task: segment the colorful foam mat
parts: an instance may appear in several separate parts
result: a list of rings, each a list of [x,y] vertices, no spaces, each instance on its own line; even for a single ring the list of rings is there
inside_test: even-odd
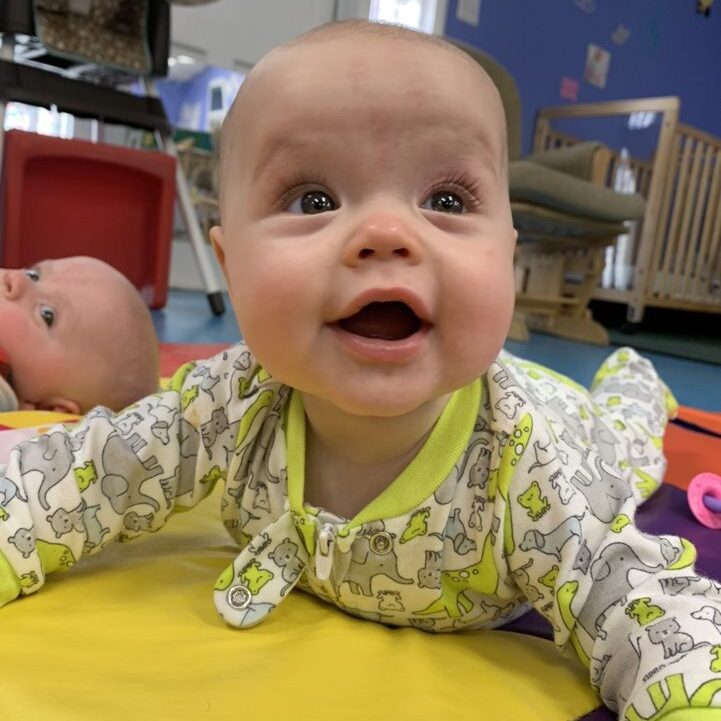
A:
[[[129,718],[182,721],[201,719],[343,718],[348,721],[382,719],[405,721],[450,717],[457,721],[610,721],[615,718],[589,688],[585,670],[573,659],[559,655],[551,645],[549,624],[533,612],[498,631],[432,635],[412,629],[393,629],[349,617],[300,592],[294,592],[280,612],[255,629],[240,631],[228,629],[214,611],[211,588],[215,578],[237,553],[220,522],[218,491],[195,510],[174,517],[163,531],[129,544],[118,544],[82,561],[65,576],[52,577],[40,594],[14,602],[1,610],[2,720],[63,721],[121,721]],[[700,526],[688,511],[684,489],[697,471],[721,471],[721,415],[683,408],[665,436],[669,463],[668,481],[640,509],[636,521],[646,532],[682,534],[697,544],[699,570],[721,581],[721,533]],[[164,375],[185,361],[213,354],[223,346],[169,346],[162,351]],[[26,413],[0,414],[0,425],[16,430],[69,419],[52,414]]]

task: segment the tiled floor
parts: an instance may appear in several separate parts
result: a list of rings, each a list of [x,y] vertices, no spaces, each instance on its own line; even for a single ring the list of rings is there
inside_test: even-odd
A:
[[[227,301],[227,312],[222,316],[216,317],[211,314],[205,295],[201,292],[171,290],[167,307],[153,313],[160,341],[182,343],[235,343],[240,337],[230,305]],[[595,371],[612,349],[558,339],[551,336],[532,334],[530,343],[509,341],[506,348],[513,353],[546,365],[588,386]],[[703,363],[652,353],[644,353],[655,365],[659,373],[675,394],[680,403],[708,410],[721,412],[721,366]]]

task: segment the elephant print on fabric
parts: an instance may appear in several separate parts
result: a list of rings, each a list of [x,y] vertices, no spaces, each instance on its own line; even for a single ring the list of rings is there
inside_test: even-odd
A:
[[[381,530],[374,533],[361,534],[353,545],[350,563],[342,583],[347,583],[352,593],[367,596],[373,596],[372,585],[373,579],[377,576],[384,576],[400,584],[412,584],[414,580],[402,577],[398,570],[398,558],[393,546],[392,537]]]
[[[141,487],[144,482],[153,479],[164,472],[155,455],[142,462],[136,451],[142,442],[138,436],[131,436],[128,440],[113,432],[107,439],[101,455],[104,474],[101,479],[101,488],[116,513],[122,514],[125,510],[138,504],[149,506],[155,511],[160,510],[160,505],[154,497],[142,493]],[[128,479],[133,479],[132,486]]]
[[[24,477],[34,472],[40,474],[42,479],[37,494],[38,500],[42,508],[47,511],[51,509],[48,500],[48,494],[70,471],[72,460],[71,448],[66,434],[59,432],[54,432],[48,435],[40,437],[22,444],[23,452],[20,462],[20,473]]]

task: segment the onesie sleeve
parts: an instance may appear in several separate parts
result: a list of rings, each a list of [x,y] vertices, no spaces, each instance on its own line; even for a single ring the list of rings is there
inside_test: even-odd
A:
[[[191,508],[208,495],[217,481],[225,478],[242,426],[242,416],[258,373],[246,348],[238,346],[206,362],[186,364],[175,373],[167,390],[150,396],[115,415],[106,408],[95,408],[71,430],[58,425],[47,434],[19,444],[12,450],[6,466],[0,466],[0,605],[41,588],[48,573],[67,570],[83,555],[96,552],[113,541],[124,541],[160,529],[174,512]]]
[[[497,505],[505,563],[521,591],[552,624],[557,647],[571,647],[589,669],[591,683],[606,704],[627,721],[698,718],[721,718],[721,586],[694,571],[695,549],[687,540],[671,536],[650,536],[639,531],[633,523],[637,503],[624,473],[609,463],[557,415],[548,413],[518,390],[512,416],[508,412],[502,422],[500,449],[491,471],[491,490]],[[506,396],[514,379],[509,372],[491,404]]]
[[[615,466],[628,481],[634,499],[640,504],[651,495],[662,482],[667,464],[662,450],[664,433],[668,419],[677,416],[678,404],[670,390],[660,378],[650,361],[640,356],[632,348],[620,348],[604,363],[595,375],[591,387],[591,441],[605,462]]]

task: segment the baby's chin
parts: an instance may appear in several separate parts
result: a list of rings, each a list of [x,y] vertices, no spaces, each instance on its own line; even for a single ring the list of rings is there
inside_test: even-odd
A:
[[[347,388],[335,393],[324,391],[313,393],[312,391],[302,392],[313,396],[342,414],[353,417],[398,418],[411,415],[420,411],[424,412],[437,406],[436,410],[439,415],[452,393],[470,383],[475,378],[463,383],[425,389],[415,389],[411,387],[388,389],[381,388],[377,390],[365,388],[363,392],[347,392]]]

